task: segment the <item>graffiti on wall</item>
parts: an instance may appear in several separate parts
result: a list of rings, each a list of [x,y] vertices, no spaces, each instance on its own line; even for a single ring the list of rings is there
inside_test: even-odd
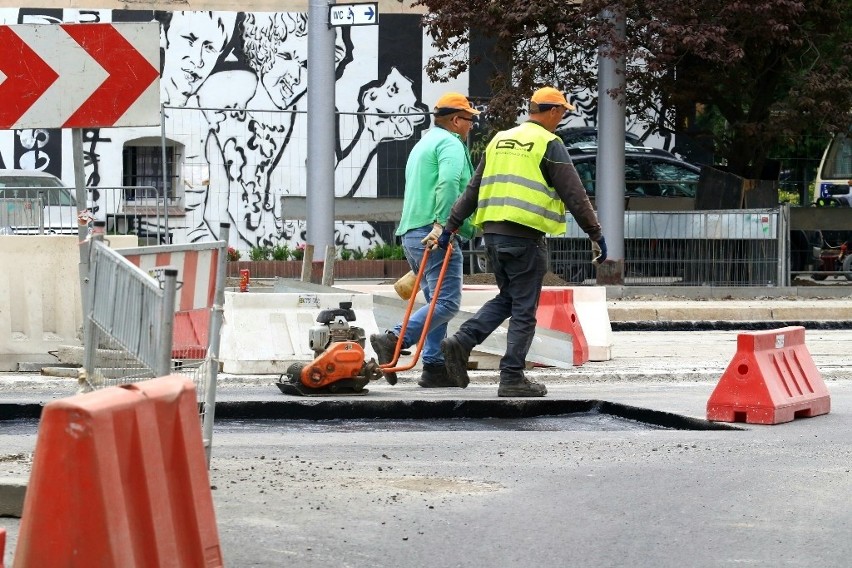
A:
[[[208,240],[221,222],[230,222],[241,246],[265,246],[305,240],[305,220],[290,220],[279,204],[283,195],[306,195],[307,75],[308,71],[307,16],[303,13],[255,13],[175,12],[162,18],[163,71],[162,78],[163,100],[168,107],[166,128],[194,112],[196,128],[183,141],[187,158],[180,176],[185,179],[186,240]],[[358,93],[353,113],[337,118],[334,192],[337,197],[376,196],[374,158],[380,144],[414,139],[426,121],[427,106],[420,102],[415,78],[405,77],[394,67],[383,78],[363,72],[370,50],[355,48],[349,29],[335,29],[335,67],[339,99],[342,93]],[[336,223],[335,244],[349,248],[364,248],[382,240],[368,223]],[[358,77],[343,79],[350,64],[361,69]]]

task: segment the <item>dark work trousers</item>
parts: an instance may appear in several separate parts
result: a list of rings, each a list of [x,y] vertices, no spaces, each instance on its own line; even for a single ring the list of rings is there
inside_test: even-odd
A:
[[[536,324],[536,314],[542,286],[547,267],[547,249],[543,238],[538,240],[494,234],[485,234],[483,238],[487,257],[493,268],[499,291],[498,295],[484,304],[475,315],[461,325],[455,337],[464,347],[471,349],[482,342],[508,318],[510,318],[506,351],[500,362],[500,379],[504,384],[522,380],[527,355],[534,337]]]

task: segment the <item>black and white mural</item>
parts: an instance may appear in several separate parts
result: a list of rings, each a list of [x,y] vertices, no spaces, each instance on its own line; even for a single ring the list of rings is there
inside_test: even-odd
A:
[[[475,69],[450,83],[432,84],[422,69],[433,50],[416,14],[382,14],[378,26],[335,27],[335,98],[336,118],[335,177],[334,188],[309,187],[306,174],[309,60],[307,14],[298,12],[161,12],[126,10],[76,10],[0,9],[0,24],[26,23],[159,21],[161,25],[161,93],[164,127],[84,130],[86,172],[96,217],[108,220],[140,209],[166,191],[172,200],[168,221],[172,242],[192,242],[213,239],[220,222],[231,222],[231,245],[243,249],[280,244],[295,246],[305,241],[305,220],[290,218],[281,205],[282,196],[304,196],[313,191],[333,191],[336,197],[403,197],[405,163],[410,148],[431,124],[428,111],[441,94],[449,89],[481,98],[488,88]],[[0,166],[44,170],[74,184],[69,132],[51,129],[0,131]],[[364,249],[392,238],[393,227],[356,220],[335,223],[335,242],[340,247]],[[577,116],[571,120],[578,125],[595,124],[593,98],[579,94]],[[150,215],[139,217],[135,229],[156,232],[165,220]],[[167,145],[165,177],[161,141],[164,132]]]

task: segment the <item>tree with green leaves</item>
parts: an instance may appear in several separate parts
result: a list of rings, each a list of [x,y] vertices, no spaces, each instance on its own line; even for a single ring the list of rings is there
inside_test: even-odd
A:
[[[703,123],[713,137],[717,159],[731,172],[747,177],[758,175],[772,149],[802,134],[839,131],[849,126],[852,103],[852,3],[847,0],[795,1],[791,0],[729,1],[638,0],[616,3],[594,0],[572,2],[549,0],[415,0],[428,10],[423,23],[440,53],[429,60],[426,70],[432,80],[445,80],[459,75],[477,60],[468,55],[470,34],[478,34],[495,42],[494,57],[503,62],[492,78],[489,114],[495,129],[514,124],[529,94],[537,87],[548,83],[568,91],[597,90],[597,49],[607,44],[606,56],[623,56],[626,62],[624,98],[628,111],[665,132],[685,132]],[[627,35],[620,39],[611,22],[600,15],[606,10],[622,10]]]

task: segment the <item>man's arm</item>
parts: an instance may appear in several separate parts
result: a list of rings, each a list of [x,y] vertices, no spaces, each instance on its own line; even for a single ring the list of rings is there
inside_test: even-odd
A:
[[[453,205],[456,200],[461,177],[467,164],[464,147],[459,139],[451,138],[441,143],[436,149],[437,167],[437,181],[435,207],[435,222],[445,226]]]
[[[476,209],[478,204],[478,199],[479,189],[485,167],[485,158],[484,155],[464,192],[458,198],[453,205],[451,213],[447,222],[446,229],[453,232],[457,230],[467,218],[471,216]]]
[[[551,183],[559,196],[582,230],[587,233],[592,241],[599,241],[602,237],[601,227],[581,180],[561,140],[555,139],[549,143],[541,163],[542,172]]]

